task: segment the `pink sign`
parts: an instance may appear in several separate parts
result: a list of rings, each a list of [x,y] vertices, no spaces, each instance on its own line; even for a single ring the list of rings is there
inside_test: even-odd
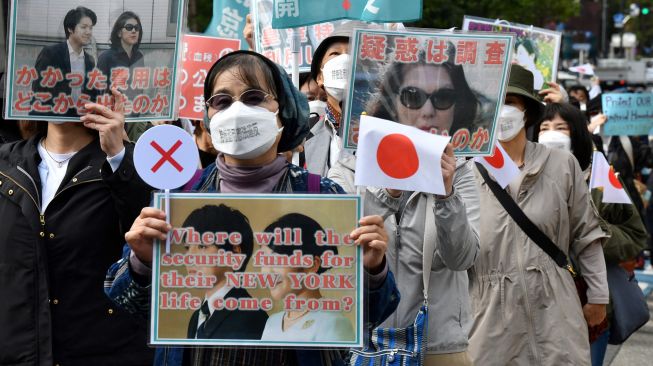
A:
[[[220,38],[186,34],[183,39],[182,60],[181,89],[181,94],[179,108],[179,117],[197,120],[202,120],[205,107],[203,92],[204,83],[208,72],[213,64],[221,57],[226,54],[240,49],[240,40],[234,39]]]

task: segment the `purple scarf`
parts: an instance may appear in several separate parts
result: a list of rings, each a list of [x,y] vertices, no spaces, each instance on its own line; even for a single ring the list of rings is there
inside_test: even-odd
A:
[[[284,156],[279,156],[273,161],[265,166],[257,167],[247,167],[233,166],[229,165],[225,162],[223,154],[219,154],[216,163],[218,168],[220,180],[219,190],[223,193],[270,193],[278,183],[280,179],[287,170],[288,163]]]

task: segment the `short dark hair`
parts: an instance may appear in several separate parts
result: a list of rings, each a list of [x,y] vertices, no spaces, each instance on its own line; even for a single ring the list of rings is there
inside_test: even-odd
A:
[[[313,219],[305,215],[297,213],[290,213],[281,217],[266,227],[264,232],[273,232],[277,228],[283,229],[286,228],[301,228],[302,232],[301,235],[302,247],[290,245],[277,245],[271,244],[267,246],[275,253],[285,255],[292,255],[295,250],[301,250],[303,255],[310,255],[316,257],[321,257],[324,252],[330,250],[337,255],[338,251],[336,246],[323,246],[317,245],[315,233],[319,231],[324,231],[320,224]],[[328,269],[321,265],[316,274],[321,274]]]
[[[313,80],[310,72],[304,72],[299,74],[299,83],[300,89],[304,84],[309,83],[310,83],[311,80]]]
[[[589,93],[587,89],[584,86],[580,85],[574,85],[568,88],[568,94],[571,94],[571,92],[580,91],[585,95],[586,103],[590,100]]]
[[[133,47],[137,49],[141,42],[143,34],[143,29],[140,18],[138,15],[131,11],[125,11],[117,18],[113,26],[110,37],[110,40],[112,48],[117,48],[121,47],[121,40],[119,35],[127,21],[130,19],[135,19],[140,27],[138,42],[139,43]]]
[[[246,256],[240,271],[244,271],[251,256],[253,251],[253,232],[249,222],[248,218],[239,211],[223,204],[218,205],[207,205],[193,211],[189,215],[181,226],[185,228],[191,227],[200,234],[206,232],[238,232],[241,236],[241,244],[235,244],[227,240],[223,245],[225,251],[233,251],[234,244],[241,247],[241,253],[246,255]]]
[[[587,119],[584,113],[577,108],[567,103],[552,103],[546,105],[543,115],[539,122],[534,127],[534,133],[533,140],[537,143],[542,122],[551,120],[558,116],[568,124],[570,134],[572,153],[576,158],[582,170],[585,170],[590,164],[593,151],[593,141],[587,126]]]
[[[443,67],[449,75],[453,84],[453,88],[456,92],[456,101],[454,105],[454,117],[449,132],[449,136],[452,136],[457,129],[469,126],[475,121],[480,102],[466,80],[462,65],[455,65],[453,61],[455,60],[455,47],[450,42],[448,48],[448,61],[441,64],[435,64],[427,63],[425,52],[420,52],[418,56],[418,62],[412,63],[395,62],[385,71],[381,80],[378,94],[372,97],[365,109],[370,116],[399,122],[398,114],[394,105],[394,95],[399,92],[401,85],[404,81],[405,76],[411,68],[418,66],[424,66]]]
[[[66,15],[63,22],[66,39],[68,39],[70,35],[70,29],[74,30],[77,24],[79,24],[83,17],[88,17],[92,20],[92,25],[95,26],[97,22],[97,17],[95,13],[91,10],[87,8],[82,6],[78,6],[78,7],[69,11]]]

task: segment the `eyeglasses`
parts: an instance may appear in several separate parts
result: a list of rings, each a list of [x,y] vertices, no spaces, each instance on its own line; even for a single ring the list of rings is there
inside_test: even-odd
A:
[[[434,108],[438,110],[445,110],[451,107],[456,101],[457,95],[454,89],[440,89],[430,94],[427,93],[421,89],[416,87],[409,86],[402,88],[399,92],[400,102],[407,108],[416,110],[423,107],[427,100],[430,100]]]
[[[123,27],[125,30],[129,32],[134,31],[138,32],[141,30],[141,26],[137,24],[125,24]]]
[[[255,89],[250,89],[243,92],[239,97],[234,97],[228,94],[222,93],[216,94],[210,97],[206,102],[206,106],[219,112],[225,110],[230,107],[233,102],[240,101],[249,106],[257,106],[263,103],[269,97],[276,100],[272,95],[261,90]]]

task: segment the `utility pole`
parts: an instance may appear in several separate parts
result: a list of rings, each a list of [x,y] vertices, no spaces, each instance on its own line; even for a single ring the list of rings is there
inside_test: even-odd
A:
[[[607,43],[607,25],[608,27],[607,18],[607,10],[608,12],[607,6],[608,8],[607,0],[602,0],[602,17],[601,40],[601,44],[602,56],[603,58],[607,58],[607,48],[608,50]]]

